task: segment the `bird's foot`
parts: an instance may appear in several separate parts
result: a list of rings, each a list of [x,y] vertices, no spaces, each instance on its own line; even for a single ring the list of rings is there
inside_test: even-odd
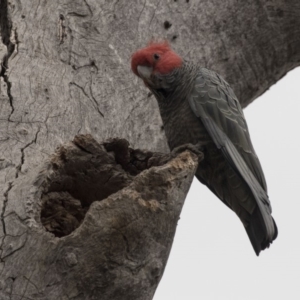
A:
[[[186,144],[179,146],[175,148],[169,153],[166,154],[162,153],[153,153],[151,158],[149,158],[148,163],[147,162],[148,167],[158,166],[166,164],[167,162],[176,157],[181,153],[187,150],[195,154],[198,158],[198,162],[200,162],[204,157],[202,144],[198,143],[194,145],[192,144]]]
[[[204,153],[204,148],[202,144],[199,142],[196,144],[192,144],[190,143],[181,145],[175,148],[171,151],[171,155],[172,157],[176,157],[179,154],[187,150],[195,154],[198,158],[198,160],[199,162],[203,160],[204,156],[203,151]]]

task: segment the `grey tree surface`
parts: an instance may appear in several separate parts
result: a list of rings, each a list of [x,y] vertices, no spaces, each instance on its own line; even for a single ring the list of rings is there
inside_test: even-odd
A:
[[[64,0],[54,1],[38,0],[0,0],[0,55],[1,61],[0,80],[0,172],[1,198],[0,203],[1,223],[0,299],[152,299],[167,261],[180,212],[197,164],[195,155],[184,152],[158,166],[144,167],[134,174],[124,166],[124,154],[127,162],[130,151],[119,152],[107,149],[101,143],[110,138],[123,138],[129,141],[132,148],[167,153],[168,149],[155,99],[130,71],[130,54],[153,38],[167,38],[173,48],[186,59],[198,61],[204,66],[220,73],[231,85],[244,107],[250,103],[289,71],[300,64],[300,5],[298,0],[225,1],[209,0],[198,1],[188,0],[167,1],[153,0],[130,1]],[[136,154],[135,161],[144,164],[152,154],[131,151]]]

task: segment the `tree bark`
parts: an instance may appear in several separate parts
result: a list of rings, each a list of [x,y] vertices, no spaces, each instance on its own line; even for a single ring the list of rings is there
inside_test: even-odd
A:
[[[157,152],[167,153],[168,149],[155,99],[130,71],[130,54],[151,39],[163,38],[169,40],[173,48],[186,59],[200,62],[203,66],[217,71],[231,84],[244,108],[289,71],[300,64],[300,0],[223,1],[211,0],[180,0],[176,1],[144,0],[125,1],[69,0],[50,1],[18,0],[0,0],[0,57],[1,61],[0,80],[0,183],[2,190],[0,202],[1,223],[0,299],[152,299],[166,264],[180,212],[197,164],[195,155],[185,152],[165,160],[163,165],[152,167],[144,163]],[[115,137],[128,140],[132,148],[148,151],[131,150],[120,153],[105,149],[97,143]],[[135,163],[135,171],[128,167],[131,158]]]

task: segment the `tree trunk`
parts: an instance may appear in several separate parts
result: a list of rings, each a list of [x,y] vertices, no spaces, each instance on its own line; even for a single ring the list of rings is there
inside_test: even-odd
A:
[[[82,0],[37,1],[31,0],[0,0],[0,55],[1,61],[0,80],[0,182],[2,189],[0,203],[1,223],[0,299],[142,299],[152,299],[168,258],[180,212],[197,164],[197,157],[189,152],[169,156],[159,155],[152,151],[167,153],[168,149],[155,99],[130,71],[130,54],[153,38],[164,38],[170,41],[172,47],[186,59],[198,61],[204,66],[220,73],[232,86],[244,107],[261,94],[289,71],[300,64],[300,0],[223,1],[211,0],[170,0],[116,1]],[[117,149],[111,141],[103,144],[108,138],[116,138]],[[119,139],[126,139],[135,150],[129,148],[125,141]]]

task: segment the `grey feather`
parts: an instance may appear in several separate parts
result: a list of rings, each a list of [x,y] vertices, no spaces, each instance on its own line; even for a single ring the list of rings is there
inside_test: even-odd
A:
[[[240,105],[232,90],[226,82],[220,76],[213,72],[202,68],[195,79],[195,87],[188,99],[191,107],[196,116],[200,118],[210,135],[218,149],[220,149],[232,168],[244,179],[254,196],[266,227],[266,240],[272,241],[276,231],[275,224],[271,215],[271,205],[267,193],[266,181],[260,164],[251,142],[246,122]]]
[[[206,185],[228,206],[237,213],[244,225],[254,249],[257,255],[271,243],[277,236],[277,227],[271,215],[271,207],[267,192],[267,187],[265,179],[260,163],[252,145],[246,121],[241,107],[238,100],[229,85],[221,76],[214,72],[186,62],[183,67],[166,76],[157,74],[157,81],[161,86],[152,86],[151,89],[157,98],[169,145],[171,149],[186,143],[195,144],[199,142],[204,145],[205,153],[205,158],[199,166],[196,175],[199,180]],[[161,85],[168,88],[162,90]]]

